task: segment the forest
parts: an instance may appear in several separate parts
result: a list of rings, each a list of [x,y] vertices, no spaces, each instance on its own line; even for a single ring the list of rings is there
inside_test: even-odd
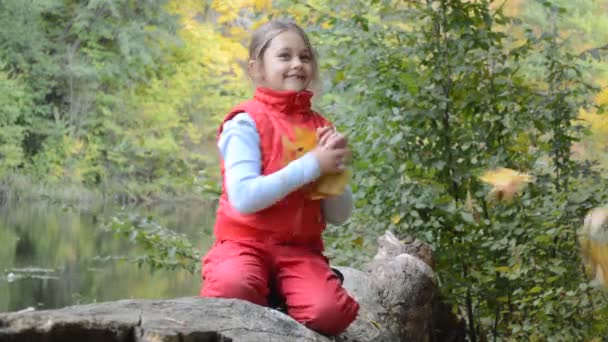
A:
[[[325,234],[327,253],[334,264],[359,266],[373,255],[377,237],[388,229],[400,236],[413,235],[432,246],[442,299],[465,321],[468,341],[599,341],[608,336],[608,304],[605,290],[592,283],[582,262],[577,233],[589,209],[608,205],[608,119],[604,116],[608,102],[608,0],[332,0],[146,0],[0,0],[0,204],[51,201],[71,208],[103,203],[125,205],[151,205],[161,203],[215,203],[221,187],[215,135],[222,118],[233,105],[252,96],[253,86],[246,73],[247,47],[252,29],[272,18],[287,18],[300,24],[308,33],[319,57],[321,82],[315,90],[314,106],[348,136],[353,155],[351,184],[356,202],[355,214],[345,225],[328,227]],[[136,261],[153,269],[186,270],[198,275],[204,245],[147,218],[122,212],[113,216],[105,225],[147,253]],[[533,175],[533,180],[513,201],[495,201],[487,196],[491,189],[479,179],[484,171],[505,167]],[[200,222],[200,231],[210,231],[210,222]],[[1,225],[0,238],[5,239],[8,227]]]

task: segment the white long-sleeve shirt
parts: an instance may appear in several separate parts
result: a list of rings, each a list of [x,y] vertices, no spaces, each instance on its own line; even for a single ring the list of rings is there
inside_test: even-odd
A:
[[[228,198],[232,206],[238,211],[243,214],[253,213],[269,207],[282,199],[290,193],[320,177],[320,170],[318,162],[312,153],[308,153],[291,162],[287,166],[276,172],[268,175],[261,175],[262,160],[261,162],[260,138],[254,121],[248,113],[240,113],[224,124],[218,143],[219,150],[224,161],[225,173],[225,182]],[[351,215],[353,208],[352,192],[348,186],[342,195],[328,198],[322,200],[322,212],[327,223],[340,224],[346,221]]]

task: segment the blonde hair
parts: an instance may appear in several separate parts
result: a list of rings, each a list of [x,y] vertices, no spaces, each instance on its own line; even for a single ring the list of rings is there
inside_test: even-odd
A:
[[[251,41],[249,47],[249,60],[260,62],[263,60],[264,54],[273,39],[280,34],[290,30],[296,33],[301,37],[311,54],[311,59],[313,70],[312,84],[318,82],[318,66],[316,53],[312,46],[308,37],[304,30],[295,23],[281,20],[272,20],[258,27],[252,35]]]

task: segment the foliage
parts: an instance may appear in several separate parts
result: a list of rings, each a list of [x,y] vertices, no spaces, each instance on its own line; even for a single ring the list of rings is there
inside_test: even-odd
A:
[[[133,259],[139,266],[148,265],[152,270],[159,269],[176,269],[180,268],[185,269],[192,273],[199,270],[201,257],[200,249],[194,248],[187,237],[183,234],[177,233],[164,227],[149,217],[141,217],[136,214],[125,214],[114,216],[109,222],[105,224],[107,230],[115,232],[126,237],[133,243],[142,247],[148,253],[139,256]]]
[[[3,69],[20,76],[32,101],[31,109],[27,113],[27,121],[19,122],[19,128],[26,132],[20,141],[27,158],[19,167],[46,179],[75,181],[90,185],[99,184],[106,175],[106,157],[115,142],[108,128],[108,113],[114,111],[124,116],[122,93],[161,71],[161,59],[174,26],[171,18],[162,8],[163,1],[153,1],[144,6],[128,1],[99,1],[84,3],[69,1],[49,0],[30,3],[19,1],[5,1],[0,4],[0,19],[3,29],[0,33],[1,58],[4,62]]]
[[[580,108],[586,108],[595,89],[586,83],[580,60],[565,48],[558,31],[549,24],[540,32],[527,22],[511,20],[502,14],[502,8],[485,1],[437,1],[398,4],[390,1],[347,1],[325,6],[315,2],[290,2],[308,9],[298,18],[309,24],[322,56],[326,92],[320,106],[347,132],[356,155],[354,184],[358,210],[355,219],[346,227],[330,228],[329,247],[347,248],[334,253],[342,263],[353,257],[366,258],[373,238],[386,229],[421,237],[434,247],[441,290],[466,315],[469,340],[573,340],[605,335],[605,303],[598,290],[590,287],[581,275],[575,233],[587,209],[607,201],[606,179],[570,157],[570,148],[582,135],[576,119]],[[489,190],[478,178],[485,170],[504,166],[534,174],[535,181],[521,198],[512,203],[492,202],[486,196]],[[556,21],[565,11],[544,1],[546,16]],[[523,38],[505,34],[508,25],[518,25]]]
[[[3,161],[0,165],[0,176],[21,165],[24,161],[24,152],[21,143],[23,141],[26,131],[23,124],[29,121],[28,113],[31,109],[31,100],[23,82],[18,78],[10,77],[9,74],[0,71],[0,127],[4,128],[0,132],[0,157]],[[0,64],[0,70],[3,68]]]
[[[215,186],[210,174],[214,174],[215,152],[209,140],[213,137],[219,117],[238,99],[244,98],[249,86],[237,61],[244,58],[243,29],[226,31],[236,19],[222,19],[223,25],[218,27],[212,20],[215,15],[222,14],[221,2],[214,2],[210,9],[203,2],[154,0],[144,3],[133,1],[108,0],[83,3],[66,0],[39,1],[31,6],[21,1],[10,0],[0,3],[0,47],[0,71],[3,90],[6,84],[12,89],[2,98],[7,118],[0,123],[11,134],[2,137],[9,162],[3,165],[3,172],[27,172],[42,182],[80,184],[90,187],[100,187],[107,193],[118,193],[123,200],[139,200],[162,194],[199,193]]]
[[[578,63],[586,67],[580,71],[584,73],[584,77],[592,83],[605,88],[608,68],[608,47],[606,43],[608,36],[608,28],[605,16],[608,2],[604,1],[583,0],[571,1],[556,0],[551,2],[560,7],[566,14],[555,17],[545,10],[547,2],[537,1],[523,2],[520,6],[520,16],[535,30],[548,27],[554,27],[555,32],[566,49],[579,59]],[[605,134],[603,127],[603,109],[595,110],[586,110],[582,107],[580,118],[585,121],[590,133],[582,142],[575,144],[577,157],[599,163],[605,169],[608,165],[603,153],[607,145],[604,138]],[[604,91],[596,96],[596,104],[605,106]],[[514,29],[510,33],[516,33]]]
[[[587,160],[598,163],[603,171],[608,169],[608,160],[605,156],[608,148],[608,143],[605,138],[608,134],[608,122],[605,116],[606,114],[605,109],[608,104],[608,88],[603,88],[601,92],[595,97],[595,104],[601,109],[594,111],[589,111],[581,108],[580,118],[583,122],[582,124],[589,129],[590,133],[586,140],[577,143],[575,151],[580,159]]]

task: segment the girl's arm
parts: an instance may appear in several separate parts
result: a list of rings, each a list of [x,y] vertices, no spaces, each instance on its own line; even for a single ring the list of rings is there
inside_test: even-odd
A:
[[[306,154],[275,173],[265,176],[261,175],[261,157],[259,135],[253,119],[246,113],[241,113],[225,123],[218,144],[225,166],[225,179],[228,198],[232,206],[238,211],[243,214],[253,213],[269,207],[300,187],[313,181],[319,177],[320,171],[316,158],[310,153]],[[326,199],[322,201],[323,214],[327,222],[335,224],[343,223],[350,215],[352,211],[352,194],[348,187],[342,195]]]
[[[290,163],[285,167],[278,171],[269,175],[261,175],[261,158],[259,134],[252,118],[246,113],[240,113],[224,124],[222,132],[218,142],[218,146],[224,162],[225,170],[225,182],[229,201],[234,208],[242,214],[250,214],[269,207],[282,199],[290,193],[304,185],[313,181],[319,177],[320,173],[318,162],[312,153],[308,153]]]
[[[341,224],[350,218],[353,210],[353,200],[351,191],[350,186],[347,186],[345,190],[341,195],[327,198],[322,200],[322,209],[325,220],[329,223],[336,224]]]

